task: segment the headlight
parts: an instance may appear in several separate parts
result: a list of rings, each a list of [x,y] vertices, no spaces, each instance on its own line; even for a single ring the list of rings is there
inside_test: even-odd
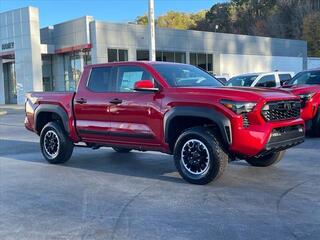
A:
[[[221,100],[220,103],[224,105],[227,108],[231,110],[237,114],[247,113],[252,111],[256,105],[256,103],[252,102],[238,102],[230,100]]]
[[[314,95],[316,93],[306,93],[302,94],[299,94],[300,99],[305,102],[306,101],[310,100]]]

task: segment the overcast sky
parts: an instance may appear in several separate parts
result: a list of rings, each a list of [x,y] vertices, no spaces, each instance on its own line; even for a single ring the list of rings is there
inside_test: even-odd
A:
[[[96,20],[102,20],[114,22],[126,22],[133,21],[137,16],[142,15],[147,12],[148,6],[148,0],[0,0],[0,12],[6,11],[27,6],[32,6],[40,8],[40,23],[41,27],[51,25],[82,16],[87,15],[93,16]],[[155,0],[156,16],[163,15],[169,10],[189,12],[196,12],[203,9],[209,9],[215,2],[223,2],[226,0]]]

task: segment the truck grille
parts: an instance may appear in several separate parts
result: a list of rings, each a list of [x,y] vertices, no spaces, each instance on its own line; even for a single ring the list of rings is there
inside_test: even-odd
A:
[[[290,119],[294,119],[299,118],[300,114],[301,105],[300,101],[282,101],[280,102],[270,102],[265,105],[262,110],[262,115],[266,121],[274,121]]]

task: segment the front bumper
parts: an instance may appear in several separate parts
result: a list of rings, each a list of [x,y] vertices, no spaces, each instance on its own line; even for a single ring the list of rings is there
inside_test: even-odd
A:
[[[280,151],[294,146],[303,142],[305,137],[304,122],[301,118],[297,119],[275,122],[268,122],[264,124],[260,125],[253,125],[248,128],[244,128],[238,125],[232,127],[233,141],[230,147],[231,152],[236,155],[249,157],[263,155],[271,152]]]

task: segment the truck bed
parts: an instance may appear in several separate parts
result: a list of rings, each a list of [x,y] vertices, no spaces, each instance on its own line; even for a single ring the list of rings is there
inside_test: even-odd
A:
[[[25,123],[28,130],[34,131],[39,134],[41,134],[37,131],[37,127],[35,121],[35,116],[36,118],[38,108],[46,108],[44,107],[53,108],[56,106],[61,110],[59,111],[64,111],[66,116],[67,120],[66,124],[71,133],[75,132],[74,129],[73,103],[75,92],[30,92],[26,94],[26,114]]]

